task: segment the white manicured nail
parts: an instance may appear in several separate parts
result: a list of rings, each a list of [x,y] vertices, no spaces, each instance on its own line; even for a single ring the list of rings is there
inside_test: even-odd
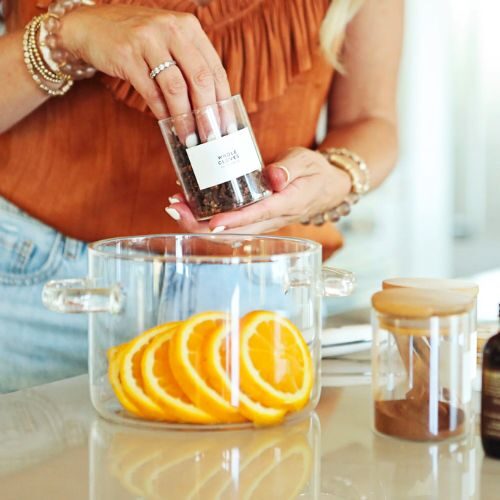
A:
[[[194,133],[190,133],[186,138],[186,147],[189,148],[193,147],[198,145],[198,138],[196,134]]]
[[[288,167],[282,166],[281,165],[276,167],[284,171],[286,175],[286,185],[288,185],[291,179],[291,176],[289,170],[286,168]]]
[[[165,210],[166,212],[173,220],[178,221],[179,221],[181,217],[178,211],[170,207],[166,207]]]
[[[236,123],[232,122],[227,127],[227,133],[230,134],[231,134],[238,131],[238,127]]]
[[[225,226],[218,226],[213,229],[211,229],[213,230],[210,232],[214,234],[223,232],[226,228]]]
[[[171,206],[172,205],[180,202],[180,200],[174,197],[169,197],[168,200]]]
[[[215,133],[214,132],[210,132],[210,133],[207,137],[207,142],[214,141],[217,137]]]

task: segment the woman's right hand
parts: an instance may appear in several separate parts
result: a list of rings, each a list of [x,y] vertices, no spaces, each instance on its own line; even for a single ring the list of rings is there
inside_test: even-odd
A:
[[[189,112],[191,108],[199,108],[230,97],[231,93],[226,73],[219,57],[196,17],[192,14],[155,9],[139,6],[117,5],[78,8],[64,16],[60,33],[63,47],[70,52],[104,73],[130,82],[146,101],[157,119]],[[149,77],[151,69],[169,60],[174,60],[178,64],[163,71],[154,80]]]

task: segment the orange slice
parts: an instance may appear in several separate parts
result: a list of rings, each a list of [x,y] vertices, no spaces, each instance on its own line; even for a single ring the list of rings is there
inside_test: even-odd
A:
[[[297,411],[304,407],[309,400],[313,385],[313,366],[310,353],[301,333],[289,320],[271,311],[254,311],[242,318],[240,336],[240,375],[241,389],[251,398],[269,407],[282,408]]]
[[[245,420],[237,409],[233,406],[212,387],[208,384],[208,378],[204,368],[204,360],[205,346],[210,333],[228,321],[228,315],[222,312],[205,312],[192,316],[181,324],[172,339],[169,351],[169,357],[172,371],[178,383],[184,392],[197,407],[214,416],[221,422],[227,423],[236,422],[241,422]]]
[[[216,418],[192,404],[191,400],[186,396],[177,382],[172,372],[169,359],[169,353],[171,346],[172,337],[176,333],[176,329],[171,329],[156,336],[145,349],[143,354],[141,366],[144,386],[147,395],[151,397],[156,403],[167,410],[169,414],[173,415],[176,421],[189,423],[208,424],[217,422]]]
[[[251,399],[244,393],[240,391],[238,386],[234,387],[228,373],[230,370],[230,359],[226,354],[232,350],[225,345],[229,344],[231,338],[230,334],[228,337],[228,324],[223,324],[210,333],[206,345],[206,356],[205,367],[210,385],[216,389],[216,391],[228,400],[237,392],[237,399],[239,406],[240,413],[244,416],[258,425],[272,425],[281,422],[286,414],[286,410],[281,408],[273,408],[267,407]],[[234,380],[239,380],[235,376]]]
[[[128,343],[124,349],[120,369],[120,378],[124,390],[127,395],[139,409],[143,416],[153,419],[160,420],[173,420],[174,416],[168,412],[147,395],[144,389],[144,383],[141,368],[141,364],[144,351],[154,337],[161,333],[176,329],[179,323],[173,322],[157,326],[144,332],[140,335]]]
[[[109,364],[108,371],[109,380],[112,387],[118,400],[123,407],[132,414],[138,416],[142,416],[142,415],[139,409],[135,404],[125,393],[122,386],[120,378],[120,367],[122,362],[123,356],[124,345],[121,346],[113,347],[108,350],[108,360]]]

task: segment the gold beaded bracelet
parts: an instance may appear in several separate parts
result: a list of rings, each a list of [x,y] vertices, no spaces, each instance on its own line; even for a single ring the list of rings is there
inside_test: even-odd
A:
[[[90,65],[74,56],[62,46],[60,38],[60,31],[63,16],[74,9],[83,6],[95,6],[95,0],[55,0],[48,6],[48,12],[50,15],[42,24],[38,41],[45,60],[48,66],[60,71],[62,74],[69,75],[74,80],[80,80],[90,78],[96,73],[96,69]]]
[[[37,44],[37,37],[42,23],[53,14],[47,13],[35,17],[26,25],[23,41],[24,60],[28,70],[33,79],[39,88],[51,96],[61,96],[67,93],[74,83],[72,77],[59,71],[55,72],[46,64],[41,54]],[[47,83],[53,83],[54,87],[47,85]]]
[[[350,214],[352,206],[358,202],[361,197],[369,191],[371,183],[370,178],[370,173],[366,163],[357,155],[351,151],[345,148],[329,148],[321,152],[332,166],[339,168],[344,171],[350,176],[352,184],[351,192],[347,196],[339,205],[323,213],[315,215],[311,218],[305,217],[300,222],[305,225],[312,224],[320,226],[327,222],[337,222],[342,217]]]
[[[352,192],[360,195],[364,195],[369,191],[371,183],[370,174],[366,162],[353,152],[345,148],[329,148],[321,152],[330,163],[330,164],[343,170],[348,173],[352,181]]]

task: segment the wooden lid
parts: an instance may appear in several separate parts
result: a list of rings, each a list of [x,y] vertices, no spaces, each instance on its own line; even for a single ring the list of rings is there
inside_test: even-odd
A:
[[[402,288],[427,289],[436,290],[450,290],[470,293],[474,298],[478,296],[479,288],[475,283],[462,280],[431,278],[400,278],[395,278],[384,280],[382,285],[383,289]]]
[[[381,291],[374,294],[372,298],[372,304],[375,310],[381,313],[398,317],[405,318],[425,319],[434,316],[447,316],[466,313],[472,309],[474,304],[474,297],[470,294],[457,291],[407,288],[394,288]]]

